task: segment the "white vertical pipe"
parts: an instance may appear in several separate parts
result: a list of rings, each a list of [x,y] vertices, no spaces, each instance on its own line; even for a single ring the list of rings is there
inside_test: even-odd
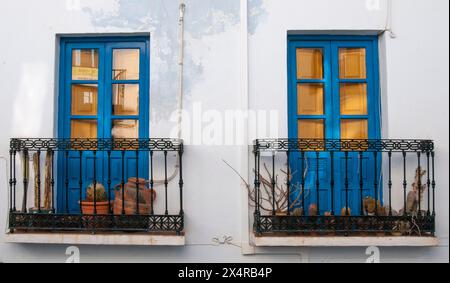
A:
[[[249,110],[249,64],[248,57],[249,53],[248,46],[248,0],[240,0],[240,58],[240,110],[247,114]],[[252,232],[250,228],[249,196],[246,190],[240,186],[241,192],[241,232],[242,254],[247,255],[254,254],[255,250],[250,244],[250,236]],[[243,140],[237,142],[241,142],[240,149],[240,161],[239,172],[247,181],[247,183],[252,184],[248,180],[250,179],[249,172],[249,156],[250,152],[249,133],[249,121],[247,117],[247,121],[244,124]]]
[[[181,140],[183,136],[182,132],[183,116],[184,102],[183,104],[184,94],[184,27],[185,27],[184,23],[186,6],[184,0],[180,0],[179,13],[180,13],[179,20],[179,59],[178,63],[179,67],[179,78],[178,100],[177,110],[178,114],[177,129],[177,138]],[[176,169],[170,177],[168,177],[168,181],[171,182],[175,179],[179,172],[180,166],[180,161],[178,158],[175,167]],[[156,186],[165,184],[165,180],[154,180],[154,185]]]
[[[184,22],[186,6],[184,0],[180,0],[180,4],[179,8],[180,10],[179,25],[179,64],[179,82],[178,105],[178,138],[181,139],[183,135],[182,132],[183,115],[184,102],[183,104],[184,94],[184,29],[185,27]]]

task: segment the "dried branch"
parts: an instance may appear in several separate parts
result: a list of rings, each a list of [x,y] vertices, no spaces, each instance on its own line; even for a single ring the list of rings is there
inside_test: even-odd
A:
[[[275,210],[278,212],[284,212],[292,210],[296,206],[301,203],[304,193],[306,198],[308,196],[302,185],[291,184],[291,188],[288,188],[287,181],[291,181],[298,172],[296,171],[291,174],[287,174],[286,170],[280,169],[281,173],[287,176],[283,181],[283,184],[280,184],[280,176],[277,174],[273,175],[268,168],[267,164],[263,164],[263,166],[266,176],[260,173],[259,174],[260,185],[261,184],[259,197],[258,204],[261,210],[268,213],[273,213],[273,202],[274,200],[273,191],[275,191]],[[251,186],[245,178],[232,166],[224,160],[221,160],[238,175],[248,192],[250,207],[254,208],[256,188]],[[292,194],[296,194],[296,199],[288,206],[290,198]],[[308,171],[308,165],[306,165],[303,173],[305,179]],[[256,170],[252,171],[256,174]],[[272,184],[275,183],[275,186]]]

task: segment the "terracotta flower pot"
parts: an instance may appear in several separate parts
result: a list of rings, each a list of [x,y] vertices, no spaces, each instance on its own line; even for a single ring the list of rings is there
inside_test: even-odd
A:
[[[147,180],[140,178],[138,179],[137,179],[139,184],[141,185],[145,185],[144,186],[148,184],[149,182]],[[135,184],[136,184],[136,178],[129,178],[128,181],[128,183]]]
[[[136,202],[126,201],[124,202],[125,208],[125,215],[136,215],[136,213],[137,207]],[[151,210],[151,206],[147,204],[139,204],[139,214],[141,215],[150,214]],[[121,215],[123,211],[123,205],[122,201],[116,201],[114,205],[114,215]]]
[[[121,186],[116,186],[115,194],[114,209],[114,215],[121,215],[124,209],[126,215],[135,215],[137,208],[137,195],[139,195],[139,214],[150,214],[151,210],[151,203],[155,201],[157,197],[156,191],[147,188],[145,184],[145,180],[139,181],[139,193],[137,193],[136,184],[135,182],[130,182],[125,185],[124,190],[124,196],[122,196],[122,190]]]
[[[85,215],[94,215],[95,207],[96,207],[97,216],[98,215],[108,215],[109,213],[109,202],[96,202],[98,203],[83,201],[81,203],[82,209],[82,213]]]

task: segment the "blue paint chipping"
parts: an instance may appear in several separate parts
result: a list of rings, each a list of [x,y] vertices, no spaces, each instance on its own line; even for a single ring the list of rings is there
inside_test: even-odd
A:
[[[156,123],[169,117],[176,110],[178,87],[176,83],[178,79],[179,21],[179,0],[116,0],[117,11],[111,13],[86,7],[82,10],[90,16],[93,25],[102,28],[113,28],[125,31],[142,32],[150,32],[152,37],[152,56],[153,60],[152,75],[152,105],[158,105],[152,112],[152,122]],[[186,38],[202,39],[203,37],[222,33],[239,24],[240,16],[240,0],[213,1],[209,0],[186,0],[186,24],[185,28]],[[202,80],[204,69],[201,62],[196,62],[189,52],[185,52],[185,99],[189,102],[191,95],[191,90],[194,84]]]
[[[255,34],[258,26],[266,21],[268,17],[268,13],[266,9],[263,7],[264,3],[264,0],[249,0],[248,5],[249,12],[248,25],[249,32],[251,35]]]

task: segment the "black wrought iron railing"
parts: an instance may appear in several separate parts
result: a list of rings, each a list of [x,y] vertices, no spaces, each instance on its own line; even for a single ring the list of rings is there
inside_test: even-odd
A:
[[[429,140],[312,140],[290,139],[255,140],[254,146],[255,166],[255,180],[254,187],[250,192],[250,198],[255,210],[254,230],[258,237],[280,233],[310,236],[319,235],[354,236],[376,235],[381,236],[434,236],[435,229],[436,205],[435,150],[433,141]]]
[[[183,233],[184,227],[183,192],[183,140],[168,139],[11,139],[10,146],[9,226],[11,232],[47,231],[52,232],[70,231],[95,233],[104,232]]]

